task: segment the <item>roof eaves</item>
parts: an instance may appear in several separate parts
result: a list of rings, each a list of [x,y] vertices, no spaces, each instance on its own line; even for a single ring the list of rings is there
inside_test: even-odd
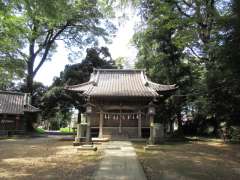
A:
[[[20,92],[12,91],[6,91],[0,90],[0,94],[4,94],[17,95],[22,95],[23,97],[24,93]]]
[[[149,86],[153,86],[151,87],[157,91],[167,91],[176,90],[177,89],[176,84],[170,85],[164,85],[156,83],[153,82],[148,80]]]
[[[145,70],[142,70],[141,73],[141,79],[144,86],[148,88],[147,89],[154,95],[152,96],[156,97],[160,95],[153,89],[148,85],[148,79],[147,79]]]
[[[29,104],[25,105],[24,104],[24,108],[23,111],[26,112],[40,112],[41,110],[40,109],[33,106]]]
[[[94,87],[94,86],[95,85],[91,86],[87,89],[89,90],[87,90],[82,93],[84,96],[88,96],[92,94],[91,93]]]
[[[94,81],[89,81],[87,82],[75,85],[66,85],[64,88],[64,89],[75,88],[81,87],[87,85],[94,83],[92,82]]]

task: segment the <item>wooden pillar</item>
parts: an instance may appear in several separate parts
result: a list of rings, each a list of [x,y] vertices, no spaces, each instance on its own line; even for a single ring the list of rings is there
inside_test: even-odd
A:
[[[122,119],[120,114],[119,125],[119,134],[123,133],[122,132]]]
[[[20,116],[18,115],[16,115],[16,130],[21,130],[20,127]]]
[[[103,111],[100,111],[100,115],[99,126],[99,138],[102,138],[103,136],[103,117],[104,119],[103,115],[104,117]]]
[[[120,111],[119,124],[119,134],[122,134],[122,105],[120,103]]]
[[[138,115],[138,138],[141,138],[142,136],[142,125],[141,112],[139,112]]]

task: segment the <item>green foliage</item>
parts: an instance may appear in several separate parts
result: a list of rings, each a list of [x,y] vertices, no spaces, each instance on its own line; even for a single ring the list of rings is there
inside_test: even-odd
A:
[[[138,32],[134,36],[134,42],[139,51],[137,56],[138,60],[136,66],[142,68],[146,68],[148,75],[155,81],[160,83],[169,84],[176,83],[179,88],[178,92],[170,99],[166,103],[165,107],[160,108],[164,115],[169,116],[161,119],[181,119],[182,114],[189,114],[194,119],[194,123],[201,123],[206,120],[211,120],[213,124],[218,123],[225,120],[232,123],[238,123],[240,111],[239,107],[239,68],[239,36],[240,28],[239,2],[235,0],[231,1],[198,0],[188,1],[149,0],[149,1],[141,1],[140,10],[143,20]],[[215,125],[215,129],[219,125]]]
[[[23,43],[19,40],[23,37],[22,33],[25,31],[22,28],[23,23],[23,19],[20,17],[15,16],[11,14],[8,7],[1,0],[0,5],[0,88],[6,90],[11,84],[11,80],[16,80],[23,77],[24,75],[25,64],[24,63],[14,52],[15,50],[16,52],[18,48],[23,48]]]
[[[45,132],[45,130],[41,128],[36,128],[35,131],[40,134],[44,134]]]
[[[8,90],[12,85],[14,80],[16,81],[24,77],[24,70],[23,72],[24,66],[25,66],[23,62],[19,60],[20,61],[16,61],[8,59],[2,60],[4,59],[0,59],[0,89],[3,90]]]
[[[57,41],[63,41],[69,48],[81,50],[83,47],[92,45],[97,43],[98,37],[102,37],[104,40],[108,40],[108,35],[115,31],[115,27],[107,20],[105,19],[106,15],[110,15],[112,10],[110,5],[105,1],[101,1],[100,5],[98,1],[78,0],[71,1],[67,0],[40,0],[15,0],[11,1],[1,1],[0,7],[0,54],[1,60],[15,62],[21,61],[25,66],[15,66],[23,72],[26,70],[26,74],[25,78],[27,87],[26,91],[32,93],[33,91],[33,80],[39,70],[46,61],[51,59],[52,54],[55,52],[57,45]],[[7,65],[5,70],[0,69],[0,73],[11,74],[12,78],[15,74],[12,74],[11,67]],[[39,61],[35,61],[38,57]]]
[[[65,128],[60,128],[60,132],[63,133],[72,133],[73,131],[73,129],[68,127],[63,127]]]
[[[187,36],[192,37],[189,34],[184,36],[180,39],[180,35],[182,30],[185,25],[187,20],[180,18],[180,13],[176,10],[174,10],[174,3],[168,2],[164,3],[163,1],[151,1],[151,6],[150,7],[145,4],[142,6],[148,8],[143,12],[146,19],[146,28],[145,28],[134,35],[134,41],[138,49],[139,49],[137,67],[142,68],[146,68],[148,75],[156,82],[167,84],[173,84],[177,83],[179,87],[178,94],[185,94],[194,92],[193,85],[198,83],[197,79],[201,70],[196,61],[195,58],[188,55],[184,52]],[[175,115],[181,113],[184,107],[187,107],[187,98],[181,97],[176,97],[168,101],[168,107],[164,108],[167,113],[160,110],[160,115],[169,117],[162,117],[162,119],[171,118]],[[192,42],[192,38],[190,38]]]
[[[240,124],[239,118],[240,110],[239,106],[240,88],[240,70],[239,62],[240,56],[240,48],[239,44],[240,36],[240,27],[239,29],[240,21],[240,16],[239,12],[240,8],[240,4],[239,1],[232,0],[232,10],[230,14],[224,19],[225,23],[222,25],[222,29],[224,29],[224,33],[220,36],[221,44],[217,47],[212,54],[211,68],[208,72],[207,77],[207,82],[209,90],[209,97],[211,105],[211,110],[219,121],[227,121],[229,125],[232,124]]]

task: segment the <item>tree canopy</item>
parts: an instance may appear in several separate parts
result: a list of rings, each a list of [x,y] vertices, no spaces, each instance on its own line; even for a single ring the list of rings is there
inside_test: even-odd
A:
[[[203,123],[199,121],[208,120],[217,127],[221,121],[239,123],[239,83],[239,62],[238,64],[239,56],[239,20],[239,2],[235,0],[229,1],[222,0],[218,1],[212,0],[194,0],[190,1],[186,0],[181,1],[175,0],[149,0],[140,2],[139,11],[143,21],[134,36],[134,43],[139,51],[137,57],[137,67],[146,68],[149,76],[158,82],[171,84],[177,83],[179,87],[178,91],[168,103],[170,106],[168,113],[164,114],[170,114],[173,110],[173,119],[176,115],[181,121],[185,112],[194,118],[196,123]]]
[[[23,72],[26,72],[25,80],[27,89],[25,91],[32,93],[33,89],[33,80],[39,70],[46,61],[51,59],[51,55],[55,52],[58,41],[64,41],[65,45],[69,47],[76,47],[81,48],[97,43],[97,38],[101,36],[105,41],[110,33],[116,29],[114,27],[109,21],[105,19],[105,15],[111,14],[111,8],[104,0],[99,3],[95,0],[76,0],[72,1],[68,0],[44,0],[40,1],[36,0],[14,0],[12,1],[1,1],[0,7],[1,29],[0,33],[1,33],[0,55],[3,68],[8,67],[16,63],[16,68],[23,71],[12,73],[11,68],[9,68],[8,74],[15,75],[22,75]],[[20,64],[26,68],[20,68],[19,64]],[[0,74],[2,72],[0,66]]]

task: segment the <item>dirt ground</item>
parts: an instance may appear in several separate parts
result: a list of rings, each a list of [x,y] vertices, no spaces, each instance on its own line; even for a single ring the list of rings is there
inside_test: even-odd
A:
[[[0,140],[0,179],[35,179],[33,180],[44,179],[91,179],[92,176],[101,158],[101,152],[82,152],[77,150],[77,148],[72,146],[72,141],[60,141],[55,138],[29,138],[27,139],[16,139]]]
[[[234,145],[224,144],[220,142],[215,142],[210,142],[174,143],[160,145],[160,150],[156,151],[144,151],[143,148],[144,144],[134,144],[137,151],[138,157],[140,161],[149,180],[194,180],[240,180],[240,145]]]

